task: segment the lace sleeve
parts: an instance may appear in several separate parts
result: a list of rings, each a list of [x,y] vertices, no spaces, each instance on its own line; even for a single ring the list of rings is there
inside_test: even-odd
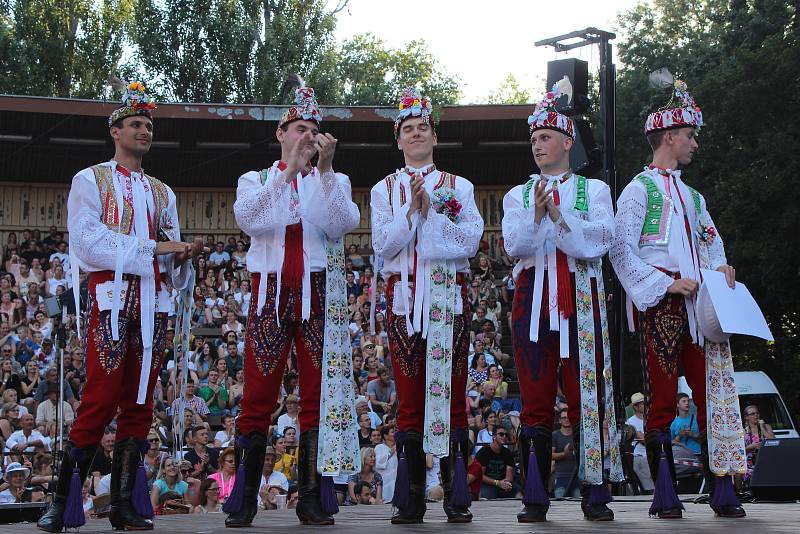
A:
[[[67,204],[68,214],[68,229],[71,247],[81,263],[90,270],[95,271],[106,270],[115,271],[117,256],[123,255],[123,273],[142,276],[153,273],[153,257],[155,249],[155,241],[112,231],[101,222],[101,210],[98,189],[93,177],[90,178],[83,174],[79,174],[74,177]]]
[[[392,208],[389,202],[385,184],[383,180],[371,190],[371,206],[372,240],[373,249],[377,255],[386,258],[393,258],[413,239],[416,229],[417,216],[412,216],[412,224],[410,229],[407,220],[408,204],[403,205],[396,214],[392,214]]]
[[[577,258],[586,260],[600,258],[607,253],[611,246],[614,233],[614,218],[609,187],[604,182],[594,183],[590,189],[588,219],[584,220],[577,216],[573,210],[563,208],[561,212],[565,222],[570,227],[569,231],[559,226],[556,235],[556,246],[568,255]],[[591,194],[593,188],[595,194]]]
[[[190,261],[186,261],[176,269],[174,263],[175,254],[164,255],[158,256],[160,272],[169,274],[173,287],[179,291],[185,288],[189,280],[189,267]],[[161,214],[160,226],[171,228],[171,234],[175,241],[181,241],[181,236],[180,227],[176,205],[176,198],[171,188],[167,187],[169,202],[167,211]]]
[[[548,217],[543,218],[540,224],[535,223],[535,208],[524,208],[518,198],[515,189],[504,196],[503,207],[502,231],[505,249],[509,256],[520,258],[533,256],[539,248],[541,248],[552,231],[552,224]]]
[[[236,200],[233,207],[236,220],[239,227],[250,236],[258,236],[285,226],[290,223],[290,200],[292,189],[291,185],[285,181],[282,173],[274,172],[267,178],[266,182],[262,187],[260,173],[252,171],[241,176],[238,183]]]
[[[351,185],[348,177],[342,174],[327,170],[321,177],[317,171],[309,179],[310,194],[306,205],[301,207],[302,217],[321,229],[331,238],[338,238],[354,229],[359,224],[360,216],[358,207],[352,200]]]
[[[462,258],[470,258],[475,255],[483,232],[484,223],[475,203],[472,184],[467,182],[468,186],[459,194],[456,188],[458,199],[463,207],[456,223],[450,220],[446,215],[435,212],[432,207],[429,211],[427,218],[422,221],[421,237],[418,243],[418,252],[420,258],[429,260],[440,259],[444,260]]]
[[[705,227],[713,230],[714,236],[712,240],[707,244],[707,248],[709,257],[709,264],[708,268],[715,270],[721,266],[727,264],[723,241],[707,209],[705,199],[701,197],[702,201],[702,210],[700,218],[701,224]]]
[[[660,301],[673,281],[669,276],[643,261],[637,254],[646,210],[644,189],[638,188],[634,183],[625,189],[618,203],[618,211],[615,219],[616,227],[612,246],[609,252],[609,258],[622,285],[638,309],[643,311]]]

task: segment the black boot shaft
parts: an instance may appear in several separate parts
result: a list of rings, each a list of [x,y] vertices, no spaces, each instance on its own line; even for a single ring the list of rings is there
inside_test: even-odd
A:
[[[321,496],[321,476],[317,471],[317,463],[319,431],[315,428],[302,431],[300,439],[298,453],[298,503],[296,509],[296,513],[301,523],[315,525],[334,525],[334,519],[332,515],[325,512],[322,507]]]
[[[245,474],[244,480],[242,506],[238,512],[229,514],[225,521],[225,526],[231,528],[237,528],[250,526],[258,511],[257,501],[263,469],[267,438],[263,433],[254,432],[242,439],[237,440],[236,451],[237,465],[243,462]],[[240,446],[240,441],[246,443],[246,446]]]
[[[134,530],[153,530],[153,521],[140,515],[133,506],[132,499],[137,470],[142,457],[142,452],[136,439],[132,437],[115,442],[112,460],[112,467],[110,489],[111,508],[109,516],[109,520],[115,529]]]

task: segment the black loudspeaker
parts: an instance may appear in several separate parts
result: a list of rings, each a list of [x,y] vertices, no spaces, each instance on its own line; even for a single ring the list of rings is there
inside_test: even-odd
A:
[[[573,118],[576,136],[576,138],[570,153],[570,166],[573,171],[582,175],[589,177],[595,173],[602,167],[601,152],[598,148],[595,141],[590,127],[588,121],[583,119]]]
[[[0,524],[8,524],[25,522],[35,523],[43,515],[47,508],[47,504],[43,502],[35,503],[14,503],[0,504]]]
[[[554,84],[566,76],[572,88],[572,99],[563,94],[556,104],[556,109],[566,115],[586,114],[589,108],[588,87],[588,63],[577,59],[565,59],[563,60],[549,61],[547,65],[547,91],[551,90]]]
[[[800,438],[793,438],[789,439],[768,439],[763,441],[759,452],[751,479],[750,486],[753,496],[760,500],[778,500],[783,501],[800,499]]]

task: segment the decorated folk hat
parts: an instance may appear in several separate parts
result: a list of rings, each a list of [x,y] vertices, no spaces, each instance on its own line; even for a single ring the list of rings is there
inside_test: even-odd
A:
[[[279,128],[297,120],[305,120],[314,122],[319,126],[322,121],[322,117],[315,95],[313,88],[303,85],[295,89],[294,103],[284,112],[279,122]]]
[[[537,130],[544,129],[550,129],[558,131],[575,139],[574,126],[572,119],[560,113],[556,109],[556,103],[562,94],[562,80],[554,84],[551,90],[546,93],[543,98],[536,106],[533,112],[528,118],[528,123],[530,127],[530,134]]]
[[[123,90],[122,102],[122,106],[114,111],[108,118],[108,126],[110,127],[119,120],[133,116],[146,116],[152,120],[152,111],[157,108],[156,103],[152,96],[147,94],[144,85],[140,82],[133,82],[127,85],[117,79],[111,83],[114,88]]]
[[[419,117],[425,122],[433,127],[432,106],[430,102],[427,98],[422,96],[419,90],[413,87],[409,87],[402,92],[398,106],[399,110],[394,123],[394,129],[395,137],[399,136],[399,130],[400,126],[404,120],[410,117]]]
[[[671,87],[673,91],[669,102],[663,107],[654,112],[649,114],[645,126],[645,135],[658,131],[679,128],[690,127],[698,129],[704,124],[701,110],[687,90],[687,84],[682,80],[676,80],[665,67],[650,74],[650,83],[654,86],[660,88]]]

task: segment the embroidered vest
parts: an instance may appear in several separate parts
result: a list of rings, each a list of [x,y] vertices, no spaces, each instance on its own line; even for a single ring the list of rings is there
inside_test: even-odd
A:
[[[123,204],[120,210],[115,192],[115,182],[112,167],[105,165],[97,165],[92,167],[100,196],[101,208],[101,221],[112,231],[129,235],[133,228],[133,207],[128,199],[123,197]],[[157,236],[163,220],[166,216],[169,199],[166,186],[159,179],[146,175],[153,197],[157,216],[153,218],[154,230]]]
[[[635,177],[646,189],[647,209],[641,234],[639,246],[667,245],[670,236],[672,219],[669,214],[672,209],[672,199],[663,195],[651,177],[644,172]],[[698,218],[702,211],[701,197],[698,191],[684,183],[690,192]]]
[[[456,182],[456,175],[444,171],[440,171],[440,177],[434,187],[434,191],[444,187],[446,183],[448,188],[455,190]],[[386,176],[384,180],[386,185],[389,198],[388,199],[391,208],[393,205],[393,193],[394,185],[399,173],[393,173],[393,174]],[[402,183],[400,186],[401,206],[405,204],[407,200],[407,196],[404,185]]]
[[[586,177],[579,175],[574,175],[576,178],[576,198],[574,206],[574,210],[582,214],[588,214],[588,202]],[[526,210],[530,207],[530,193],[537,179],[538,178],[530,178],[523,188],[523,205]]]

